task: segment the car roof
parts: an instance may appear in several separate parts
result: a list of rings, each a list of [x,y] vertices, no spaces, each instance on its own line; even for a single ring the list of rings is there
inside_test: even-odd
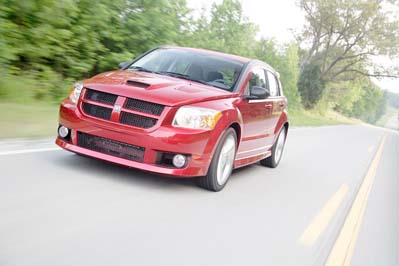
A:
[[[209,50],[198,48],[184,47],[176,46],[172,46],[167,45],[163,46],[159,46],[159,48],[171,48],[185,50],[198,52],[211,55],[216,55],[227,58],[232,59],[238,61],[242,63],[247,63],[251,61],[253,59],[246,58],[241,56],[230,54],[220,52]]]

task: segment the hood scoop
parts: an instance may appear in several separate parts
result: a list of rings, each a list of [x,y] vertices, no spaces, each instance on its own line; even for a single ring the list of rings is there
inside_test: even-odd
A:
[[[132,80],[127,80],[126,84],[127,83],[129,85],[130,85],[142,88],[147,88],[151,85],[149,84],[140,82]]]

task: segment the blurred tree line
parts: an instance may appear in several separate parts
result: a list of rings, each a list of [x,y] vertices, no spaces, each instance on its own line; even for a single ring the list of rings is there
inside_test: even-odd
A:
[[[331,107],[345,114],[373,122],[385,111],[385,96],[370,80],[371,76],[393,75],[391,70],[374,69],[374,73],[369,72],[371,64],[368,56],[382,54],[397,55],[397,35],[391,32],[398,29],[396,22],[383,12],[378,1],[371,0],[365,1],[345,0],[333,1],[337,7],[324,0],[300,0],[299,4],[306,14],[306,26],[295,42],[279,45],[272,39],[257,39],[258,27],[245,17],[239,0],[225,0],[219,4],[213,4],[210,10],[203,10],[195,17],[184,0],[30,0],[0,0],[0,100],[28,101],[32,99],[56,100],[64,97],[74,81],[108,70],[115,69],[119,62],[130,60],[151,48],[164,44],[172,44],[210,49],[259,59],[267,62],[280,72],[285,93],[289,99],[291,109],[315,109],[322,113]]]
[[[394,108],[399,109],[399,95],[398,93],[394,93],[390,92],[387,91],[386,93],[385,91],[386,95],[387,101],[390,106]]]

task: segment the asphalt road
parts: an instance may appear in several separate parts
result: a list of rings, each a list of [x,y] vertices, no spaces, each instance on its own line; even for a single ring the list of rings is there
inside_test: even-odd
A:
[[[366,200],[362,200],[365,212],[355,221],[359,227],[349,237],[355,249],[344,254],[353,265],[398,265],[398,246],[399,228],[398,220],[399,136],[395,131],[359,125],[293,129],[289,134],[283,161],[276,170],[254,165],[236,170],[225,189],[217,194],[197,188],[192,181],[172,179],[109,164],[56,149],[46,141],[0,142],[0,266],[113,265],[225,266],[241,265],[325,265],[347,221],[354,204],[369,173],[373,177]]]

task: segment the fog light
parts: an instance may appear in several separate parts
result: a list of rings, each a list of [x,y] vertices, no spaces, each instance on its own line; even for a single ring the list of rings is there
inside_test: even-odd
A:
[[[186,156],[179,154],[178,154],[173,157],[173,165],[178,168],[181,168],[185,166],[186,162]]]
[[[67,137],[69,133],[69,129],[63,126],[60,126],[58,130],[58,132],[59,136],[63,138]]]

